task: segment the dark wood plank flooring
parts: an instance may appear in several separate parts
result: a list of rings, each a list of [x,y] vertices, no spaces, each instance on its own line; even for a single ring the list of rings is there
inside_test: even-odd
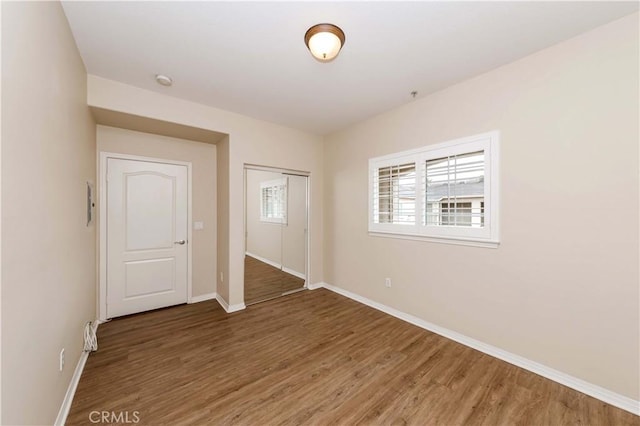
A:
[[[247,305],[275,298],[287,293],[304,287],[304,280],[258,260],[250,256],[245,256],[245,290],[244,288],[245,304]]]
[[[302,292],[251,306],[240,312],[227,315],[215,301],[179,306],[116,319],[99,327],[99,351],[91,354],[78,387],[68,420],[67,425],[87,425],[91,411],[128,412],[130,421],[136,410],[139,424],[156,425],[402,425],[639,425],[638,417],[534,374],[429,332],[331,292],[325,289]]]

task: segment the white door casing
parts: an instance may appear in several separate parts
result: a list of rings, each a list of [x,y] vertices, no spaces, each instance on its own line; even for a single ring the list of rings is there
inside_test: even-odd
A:
[[[190,248],[188,243],[190,236],[190,165],[127,156],[117,158],[103,154],[101,164],[106,190],[101,191],[101,212],[105,213],[101,221],[101,289],[100,318],[105,319],[187,302],[189,298],[190,282]]]

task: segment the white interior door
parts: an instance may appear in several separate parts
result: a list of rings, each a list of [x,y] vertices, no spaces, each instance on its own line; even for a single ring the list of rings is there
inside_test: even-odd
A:
[[[107,165],[107,317],[110,318],[183,303],[187,303],[188,273],[188,175],[187,166],[143,161],[108,158]]]

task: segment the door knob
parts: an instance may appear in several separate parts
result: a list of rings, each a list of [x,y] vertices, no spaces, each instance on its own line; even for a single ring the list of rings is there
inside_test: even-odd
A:
[[[183,240],[175,241],[174,244],[184,245],[187,242],[184,239]]]

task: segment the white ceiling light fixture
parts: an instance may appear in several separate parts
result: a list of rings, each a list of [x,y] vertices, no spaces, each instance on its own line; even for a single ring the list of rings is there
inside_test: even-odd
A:
[[[305,43],[313,56],[318,60],[322,62],[328,62],[334,59],[338,54],[345,43],[345,34],[340,28],[332,24],[326,23],[322,23],[313,26],[306,31],[305,36]]]
[[[173,83],[171,78],[165,75],[157,74],[155,77],[156,80],[158,84],[165,86],[171,86],[172,84]]]

